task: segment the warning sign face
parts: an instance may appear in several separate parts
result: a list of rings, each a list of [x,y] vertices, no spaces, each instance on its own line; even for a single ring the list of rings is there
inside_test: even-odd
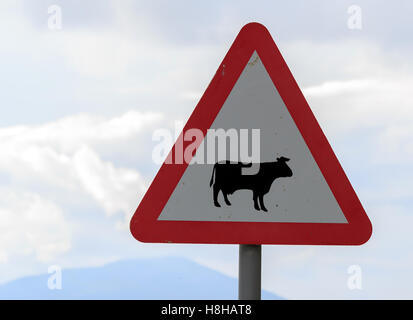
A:
[[[138,240],[152,242],[306,244],[362,244],[371,236],[371,225],[352,187],[268,31],[261,25],[253,23],[245,26],[238,36],[192,115],[175,145],[139,206],[131,222],[131,232]]]

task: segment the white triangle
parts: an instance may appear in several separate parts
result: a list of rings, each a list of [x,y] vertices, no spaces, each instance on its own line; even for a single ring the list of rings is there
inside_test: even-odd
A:
[[[209,184],[214,164],[195,164],[189,165],[157,220],[188,221],[233,221],[256,222],[293,222],[316,223],[347,223],[346,219],[279,94],[268,74],[257,53],[254,52],[213,123],[210,129],[246,129],[259,128],[261,132],[260,162],[271,162],[276,161],[276,157],[284,156],[290,159],[288,165],[294,173],[292,177],[275,179],[269,192],[263,197],[268,212],[254,210],[252,191],[248,190],[239,190],[230,195],[231,206],[226,205],[220,193],[219,197],[220,207],[214,207],[212,189]],[[202,149],[206,147],[203,142],[198,149]]]

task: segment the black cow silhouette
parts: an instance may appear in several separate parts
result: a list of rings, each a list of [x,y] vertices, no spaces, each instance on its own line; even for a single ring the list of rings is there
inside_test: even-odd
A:
[[[293,175],[292,171],[286,163],[289,159],[283,156],[278,158],[276,162],[265,162],[260,164],[258,173],[253,175],[242,175],[241,171],[243,167],[251,167],[252,163],[245,164],[240,162],[232,162],[228,161],[218,162],[214,165],[210,183],[210,188],[213,184],[213,199],[215,207],[220,207],[218,200],[218,195],[221,190],[226,204],[231,205],[228,199],[228,195],[233,193],[238,190],[243,189],[253,190],[253,194],[254,208],[259,211],[260,209],[266,212],[268,211],[264,204],[264,195],[268,193],[274,180],[281,177],[290,177]],[[214,174],[215,176],[215,183],[214,180]]]

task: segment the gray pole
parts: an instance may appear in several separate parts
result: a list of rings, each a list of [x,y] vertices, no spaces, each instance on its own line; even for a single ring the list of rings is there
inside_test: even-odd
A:
[[[238,287],[239,300],[261,300],[261,256],[262,250],[261,245],[239,245],[239,289]]]

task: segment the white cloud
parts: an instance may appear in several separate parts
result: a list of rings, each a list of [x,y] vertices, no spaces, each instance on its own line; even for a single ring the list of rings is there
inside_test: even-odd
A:
[[[143,113],[136,111],[129,111],[120,116],[107,119],[107,118],[90,114],[81,114],[67,117],[48,123],[36,126],[16,126],[0,128],[0,140],[3,146],[14,148],[18,146],[24,147],[28,145],[49,146],[62,152],[67,153],[73,152],[83,145],[88,144],[96,145],[100,143],[109,143],[136,136],[148,129],[150,130],[155,124],[160,123],[163,118],[162,113]]]
[[[57,256],[69,250],[71,246],[71,227],[65,219],[62,211],[59,206],[49,200],[42,198],[40,195],[23,191],[12,191],[1,188],[0,209],[0,262],[7,262],[17,255],[23,256],[34,255],[38,261],[45,262],[49,262]]]
[[[23,125],[0,128],[0,222],[0,263],[11,265],[24,260],[28,267],[20,266],[14,271],[3,268],[1,281],[41,270],[41,263],[61,261],[72,266],[85,265],[84,261],[66,261],[64,257],[76,246],[79,252],[79,237],[106,237],[108,232],[114,232],[113,238],[124,238],[128,231],[129,221],[148,185],[148,181],[137,169],[120,166],[116,163],[118,149],[129,151],[132,158],[151,158],[143,139],[149,139],[154,128],[165,124],[165,118],[159,113],[144,113],[130,111],[115,117],[105,117],[88,114],[75,115],[38,125]],[[84,212],[85,208],[104,213],[98,222],[89,217],[80,217],[77,211]],[[88,261],[110,261],[119,250],[104,257],[90,255]],[[104,236],[100,230],[94,230],[95,224],[106,230]],[[105,216],[110,218],[107,223],[102,221]]]
[[[127,140],[136,141],[133,145],[137,146],[136,142],[140,135],[151,130],[162,121],[162,115],[149,113],[147,114],[131,111],[117,117],[107,119],[86,114],[69,117],[41,125],[35,126],[21,126],[0,128],[0,173],[11,176],[13,180],[21,186],[29,186],[34,183],[40,183],[45,188],[59,188],[73,196],[80,193],[88,195],[109,215],[120,212],[124,213],[126,222],[146,189],[147,183],[138,171],[133,169],[119,168],[109,161],[103,160],[97,151],[98,146],[102,149],[110,149],[112,145]]]
[[[337,81],[325,82],[320,85],[305,88],[303,91],[316,114],[325,122],[327,127],[333,127],[339,132],[343,133],[358,129],[377,128],[382,129],[393,125],[397,125],[409,123],[413,117],[413,108],[411,108],[413,101],[410,92],[413,82],[413,75],[409,77],[394,74],[390,77],[381,77],[360,79],[345,81]]]
[[[362,91],[374,84],[374,80],[370,81],[366,79],[362,79],[360,80],[338,81],[325,82],[319,85],[308,87],[303,89],[303,93],[308,96],[313,97],[325,97],[332,96],[340,94],[354,94],[355,92]]]
[[[80,184],[86,192],[92,196],[101,206],[108,215],[112,215],[119,212],[124,213],[124,221],[117,226],[128,227],[130,219],[140,200],[147,188],[147,184],[139,173],[135,170],[123,168],[116,168],[112,163],[102,161],[97,154],[87,147],[83,147],[77,151],[73,158],[73,166],[80,180]]]

